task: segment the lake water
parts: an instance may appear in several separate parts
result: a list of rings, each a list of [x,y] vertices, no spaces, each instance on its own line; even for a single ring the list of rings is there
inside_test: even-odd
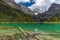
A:
[[[48,35],[53,36],[55,40],[60,40],[60,24],[57,24],[57,23],[0,23],[0,27],[6,27],[7,26],[7,27],[12,27],[12,29],[10,29],[11,31],[10,32],[12,32],[12,35],[14,32],[18,32],[19,33],[20,31],[18,31],[17,27],[21,27],[24,31],[28,31],[28,32],[39,32],[45,34],[48,33]],[[6,29],[6,30],[2,30],[2,29],[0,29],[1,35],[2,33],[4,31],[4,32],[9,32],[9,31],[8,31],[9,29],[8,30]],[[12,29],[14,30],[14,32],[12,32]],[[13,28],[16,28],[16,30],[14,29]],[[52,33],[52,34],[51,34]]]
[[[23,30],[28,31],[39,31],[52,32],[60,32],[60,24],[55,23],[57,24],[51,23],[52,24],[48,23],[47,24],[43,23],[0,23],[0,26],[8,26],[21,27]]]

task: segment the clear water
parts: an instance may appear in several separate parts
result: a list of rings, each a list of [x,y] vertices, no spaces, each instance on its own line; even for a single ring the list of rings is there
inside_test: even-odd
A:
[[[13,26],[14,28],[21,27],[24,31],[28,31],[28,32],[32,31],[32,32],[36,31],[40,32],[39,31],[43,33],[49,33],[49,35],[53,36],[55,40],[60,40],[60,24],[55,23],[57,24],[51,23],[52,24],[48,23],[46,24],[44,23],[0,23],[0,26],[6,27],[6,26],[10,27]],[[55,34],[51,34],[51,33],[55,33]],[[2,32],[1,29],[0,32]],[[57,32],[59,34],[56,34]],[[16,29],[16,31],[17,31],[17,30]]]
[[[47,23],[49,24],[39,23],[7,23],[9,24],[5,23],[0,23],[0,26],[9,26],[20,27],[25,30],[28,31],[35,31],[35,29],[39,31],[43,31],[52,32],[60,32],[60,24],[56,24],[52,23],[51,24]]]

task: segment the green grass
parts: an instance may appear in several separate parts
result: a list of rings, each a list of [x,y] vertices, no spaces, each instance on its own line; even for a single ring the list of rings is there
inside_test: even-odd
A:
[[[28,15],[26,15],[22,12],[13,8],[12,7],[1,0],[0,1],[0,22],[36,22],[36,20],[32,17]]]

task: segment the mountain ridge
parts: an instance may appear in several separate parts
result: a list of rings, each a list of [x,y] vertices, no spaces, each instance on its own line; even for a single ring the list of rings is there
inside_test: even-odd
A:
[[[25,14],[19,10],[18,10],[14,8],[10,5],[8,4],[4,1],[0,0],[0,22],[35,22],[36,20],[30,16]]]
[[[54,17],[55,20],[55,15],[58,19],[57,15],[60,15],[60,4],[53,3],[49,9],[47,9],[49,10],[37,15],[37,18],[40,20],[52,19]],[[51,21],[52,23],[52,20]]]
[[[4,0],[6,3],[14,7],[14,8],[23,12],[26,14],[32,16],[30,15],[35,15],[36,12],[38,13],[40,12],[35,11],[30,11],[32,10],[28,8],[21,4],[17,4],[16,2],[12,1],[12,2],[8,0],[6,1]],[[8,1],[9,1],[9,2],[8,3]]]

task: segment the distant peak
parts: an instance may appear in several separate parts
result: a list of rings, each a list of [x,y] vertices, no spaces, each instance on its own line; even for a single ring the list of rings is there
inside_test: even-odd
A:
[[[52,5],[60,5],[60,4],[53,3]]]

